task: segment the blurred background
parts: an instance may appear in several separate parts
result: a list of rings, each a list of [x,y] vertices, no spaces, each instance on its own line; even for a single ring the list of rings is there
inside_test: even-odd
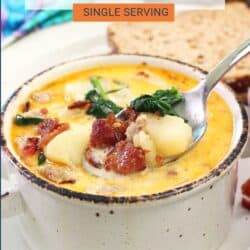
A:
[[[25,0],[1,0],[1,31],[2,47],[6,47],[15,42],[19,39],[33,31],[51,26],[57,24],[63,23],[72,20],[72,10],[27,10],[25,7]],[[36,2],[39,3],[39,1]]]
[[[2,48],[4,48],[19,40],[21,38],[34,31],[41,29],[54,25],[63,23],[68,22],[72,20],[72,11],[65,9],[55,9],[54,6],[58,6],[58,3],[65,3],[64,8],[69,8],[75,0],[62,0],[58,1],[44,0],[1,0],[1,32]],[[204,4],[219,3],[222,7],[225,0],[194,0],[187,1],[181,0],[175,0],[175,2],[179,4],[183,4],[183,2],[187,2],[193,8],[196,6],[206,6]],[[143,1],[133,0],[116,0],[115,2],[153,2],[156,0],[147,0]],[[75,2],[113,2],[111,1],[101,0],[97,1],[89,0],[79,0]],[[172,2],[174,1],[163,0],[160,2]],[[244,1],[250,3],[250,0],[246,0]],[[233,0],[226,0],[227,3]],[[33,8],[28,10],[27,7]],[[40,9],[42,5],[42,9]]]

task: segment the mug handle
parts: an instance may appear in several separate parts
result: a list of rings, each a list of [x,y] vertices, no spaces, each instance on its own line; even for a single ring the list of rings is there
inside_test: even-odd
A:
[[[19,214],[23,211],[23,201],[20,192],[19,192],[17,183],[15,180],[14,175],[10,175],[8,179],[4,178],[1,178],[1,192],[2,218],[7,218],[12,217]]]

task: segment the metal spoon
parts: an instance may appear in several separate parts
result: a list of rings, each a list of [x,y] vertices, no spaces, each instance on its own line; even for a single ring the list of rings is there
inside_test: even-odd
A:
[[[178,159],[181,156],[191,149],[203,136],[206,130],[207,126],[207,120],[206,111],[207,99],[209,94],[223,76],[240,60],[245,56],[250,53],[250,39],[242,44],[234,51],[220,62],[204,79],[202,79],[198,85],[190,91],[183,93],[184,101],[177,105],[175,108],[176,111],[179,116],[187,120],[189,125],[192,127],[193,135],[193,141],[186,151],[180,154],[170,158],[165,159],[162,163],[162,165]],[[122,118],[124,114],[123,110],[117,114],[117,118]]]
[[[250,39],[241,44],[238,48],[225,58],[203,79],[200,82],[196,87],[191,90],[187,92],[183,93],[184,101],[177,105],[175,109],[178,115],[188,121],[188,124],[192,127],[193,137],[193,141],[187,149],[186,151],[178,155],[172,156],[174,157],[164,159],[161,163],[161,165],[165,165],[165,164],[176,160],[196,145],[198,141],[202,138],[206,130],[207,126],[207,120],[206,111],[207,99],[209,94],[223,76],[240,60],[245,56],[250,53]],[[84,157],[83,161],[83,165],[85,169],[94,175],[103,177],[108,178],[114,178],[117,176],[102,169],[94,168]],[[115,115],[120,119],[125,119],[125,108]]]

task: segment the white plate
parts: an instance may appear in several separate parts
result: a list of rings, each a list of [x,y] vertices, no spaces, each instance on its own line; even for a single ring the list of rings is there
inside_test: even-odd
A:
[[[4,51],[2,55],[3,62],[2,67],[2,101],[4,102],[13,91],[23,82],[33,75],[54,64],[68,59],[85,55],[109,53],[110,51],[107,41],[106,33],[107,23],[68,23],[66,24],[53,27],[35,33],[25,38]],[[227,239],[219,250],[250,250],[250,213],[240,207],[240,186],[250,175],[250,158],[240,160],[239,171],[239,178],[233,222],[231,230]],[[2,220],[2,249],[7,250],[30,250],[22,238],[16,222],[16,217]]]

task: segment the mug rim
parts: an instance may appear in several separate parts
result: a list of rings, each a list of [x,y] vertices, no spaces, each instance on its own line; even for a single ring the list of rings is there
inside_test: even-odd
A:
[[[210,182],[215,180],[226,172],[242,152],[247,141],[248,131],[248,116],[243,104],[239,103],[230,87],[223,85],[231,91],[240,110],[242,121],[242,130],[237,144],[231,149],[226,157],[213,169],[204,176],[184,185],[164,191],[152,194],[132,196],[109,196],[79,192],[57,186],[49,182],[34,174],[17,159],[8,148],[3,130],[4,124],[4,118],[8,107],[21,90],[39,76],[44,74],[60,66],[70,63],[97,57],[118,56],[135,56],[166,60],[172,62],[185,66],[197,71],[202,74],[207,74],[208,72],[190,64],[177,60],[159,56],[153,56],[141,54],[132,54],[120,53],[116,54],[112,53],[98,55],[84,56],[62,62],[54,65],[46,69],[35,75],[26,81],[10,95],[3,107],[1,113],[1,147],[12,164],[17,168],[18,172],[32,183],[43,189],[67,198],[99,204],[128,204],[146,202],[160,200],[172,197],[192,191],[202,187],[206,184],[209,185]]]

